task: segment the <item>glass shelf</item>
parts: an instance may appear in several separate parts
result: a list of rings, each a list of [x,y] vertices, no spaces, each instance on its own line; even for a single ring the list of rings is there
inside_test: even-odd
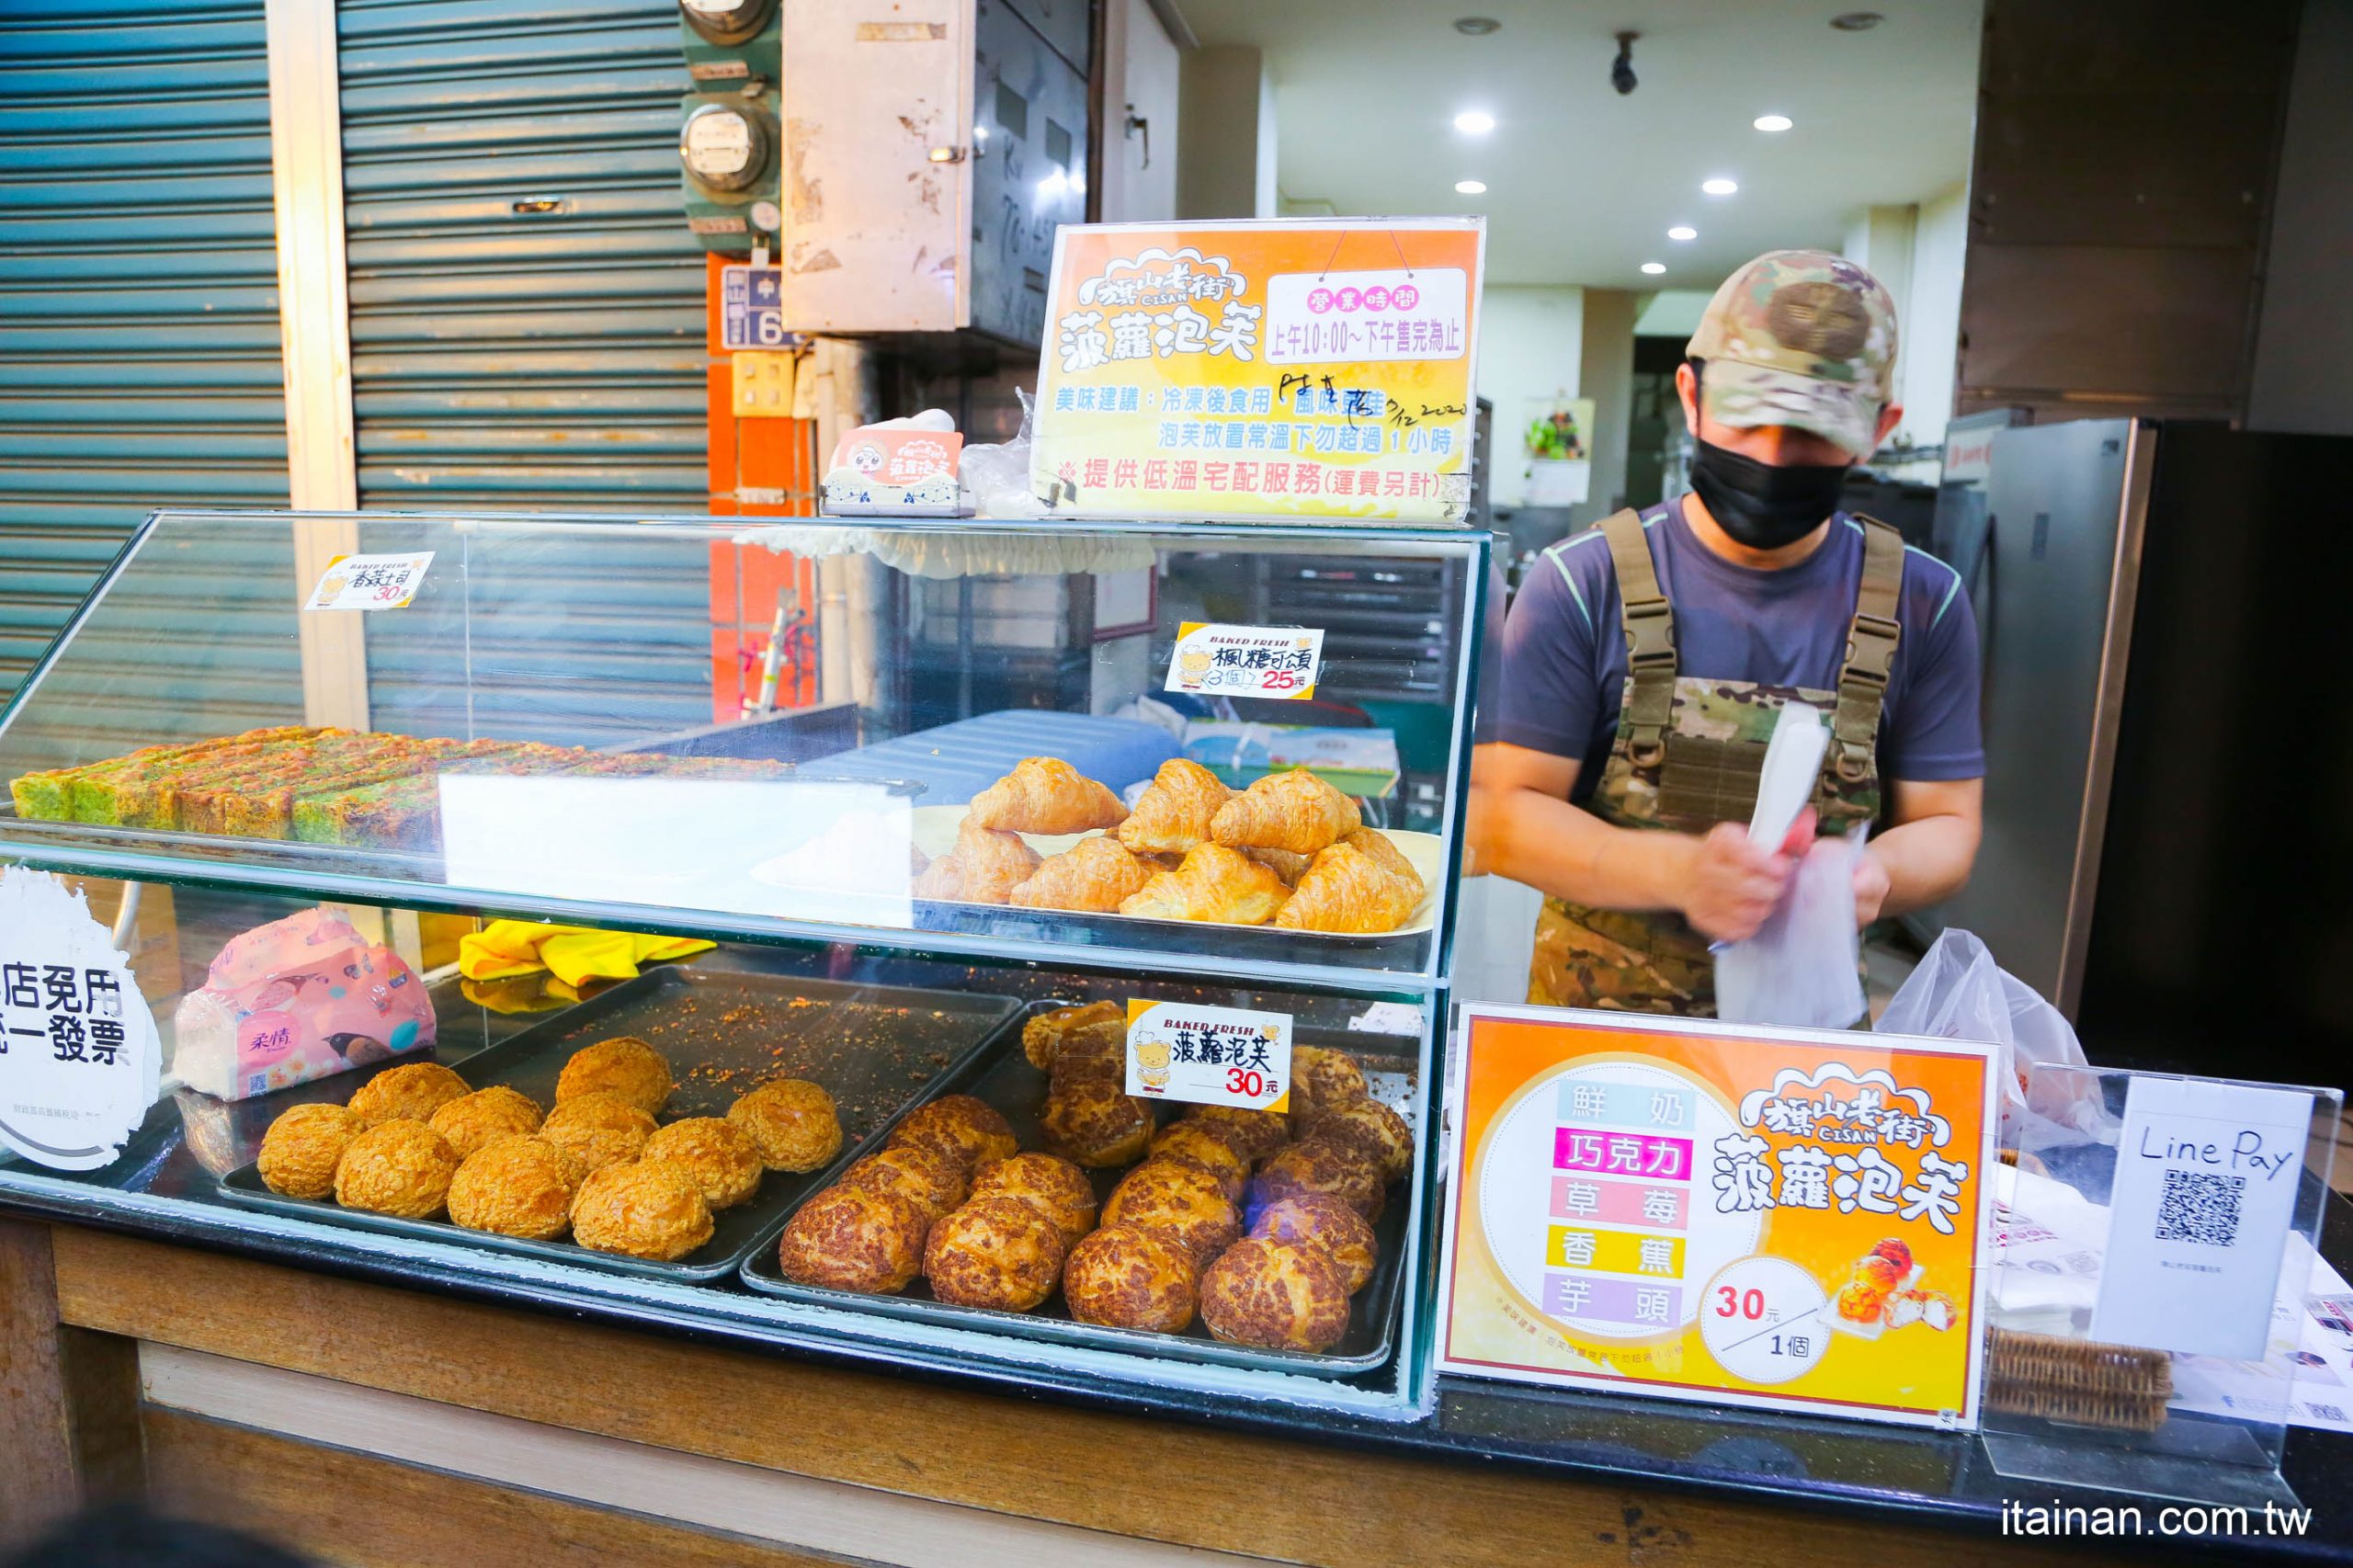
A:
[[[1479,627],[1487,540],[1458,530],[1251,525],[1059,524],[157,512],[136,534],[0,722],[0,775],[12,785],[0,856],[95,875],[284,892],[392,906],[517,912],[588,923],[766,940],[830,937],[907,949],[1216,974],[1258,966],[1306,985],[1426,991],[1441,979],[1454,895],[1472,653],[1461,629]],[[1078,894],[1017,888],[1039,865],[1105,829],[1172,758],[1203,763],[1231,788],[1302,761],[1415,869],[1422,892],[1388,930],[1352,934],[1118,913],[1119,892],[1180,867],[1097,850],[1105,875]],[[1195,623],[1320,630],[1322,660],[1312,700],[1217,702],[1163,689],[1179,628]],[[979,833],[969,803],[1026,757],[1051,757],[1100,786],[1058,821],[1050,803]],[[336,558],[432,555],[412,602],[373,611],[303,608]]]

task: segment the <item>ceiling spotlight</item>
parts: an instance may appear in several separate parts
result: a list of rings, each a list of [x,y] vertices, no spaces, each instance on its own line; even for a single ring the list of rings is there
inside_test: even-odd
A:
[[[1788,116],[1778,114],[1768,114],[1757,117],[1753,122],[1754,128],[1759,131],[1769,132],[1785,131],[1792,128],[1793,122]]]
[[[1472,196],[1484,194],[1488,188],[1484,182],[1474,179],[1467,179],[1456,182],[1453,188],[1458,194]]]
[[[1700,187],[1704,194],[1713,197],[1724,197],[1736,193],[1739,187],[1736,182],[1731,178],[1719,176],[1704,180]]]
[[[1476,37],[1489,36],[1499,30],[1502,24],[1495,18],[1472,16],[1461,17],[1455,20],[1452,25],[1455,30],[1466,36]]]
[[[1495,129],[1495,121],[1493,116],[1483,111],[1466,110],[1454,117],[1453,124],[1458,132],[1469,135],[1485,135]]]
[[[1882,14],[1870,11],[1852,11],[1834,16],[1828,23],[1834,29],[1853,32],[1868,30],[1879,25],[1884,18]]]
[[[1638,79],[1631,64],[1631,49],[1640,33],[1624,31],[1614,35],[1620,48],[1611,66],[1610,78],[1612,85],[1620,96],[1631,95],[1638,87]]]
[[[1694,240],[1699,236],[1696,229],[1688,225],[1677,225],[1666,231],[1666,237],[1675,242],[1688,242]]]
[[[1642,264],[1640,269],[1644,275],[1663,275],[1666,270],[1665,264],[1654,261]]]

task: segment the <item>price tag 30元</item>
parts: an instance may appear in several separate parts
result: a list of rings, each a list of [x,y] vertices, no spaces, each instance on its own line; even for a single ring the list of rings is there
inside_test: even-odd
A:
[[[1288,1014],[1131,999],[1128,1003],[1127,1093],[1135,1096],[1278,1111],[1288,1109],[1293,1020]]]
[[[1313,698],[1319,670],[1323,632],[1321,629],[1264,627],[1183,622],[1172,653],[1164,689],[1198,695],[1302,700]]]
[[[308,610],[370,610],[404,608],[413,601],[435,556],[431,551],[408,554],[356,554],[338,556],[332,561],[303,608]]]

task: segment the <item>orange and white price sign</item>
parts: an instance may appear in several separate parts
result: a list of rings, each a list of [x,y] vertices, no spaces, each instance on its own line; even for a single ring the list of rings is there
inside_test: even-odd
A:
[[[1164,689],[1198,695],[1302,700],[1313,698],[1319,671],[1324,631],[1320,629],[1268,627],[1184,622],[1173,647]]]
[[[406,554],[348,554],[333,559],[303,608],[307,610],[372,610],[404,608],[414,600],[435,557],[431,551]]]
[[[1135,1096],[1277,1111],[1287,1110],[1290,1074],[1292,1017],[1282,1013],[1131,999],[1128,1004],[1127,1094]]]
[[[1448,1098],[1455,1142],[1442,1263],[1440,1369],[1468,1375],[1948,1427],[1974,1427],[1987,1290],[1995,1064],[1987,1047],[1958,1040],[1731,1026],[1710,1022],[1483,1004],[1461,1008],[1461,1040]]]

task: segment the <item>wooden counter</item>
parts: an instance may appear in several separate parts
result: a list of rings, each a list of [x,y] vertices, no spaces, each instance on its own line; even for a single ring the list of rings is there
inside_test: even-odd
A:
[[[1508,1469],[1424,1461],[1046,1403],[895,1376],[845,1370],[362,1282],[76,1227],[0,1220],[0,1518],[17,1538],[91,1496],[145,1495],[165,1511],[263,1530],[335,1563],[975,1563],[1280,1562],[1314,1564],[1806,1563],[2086,1562],[2105,1558],[1749,1502],[1585,1483]]]

